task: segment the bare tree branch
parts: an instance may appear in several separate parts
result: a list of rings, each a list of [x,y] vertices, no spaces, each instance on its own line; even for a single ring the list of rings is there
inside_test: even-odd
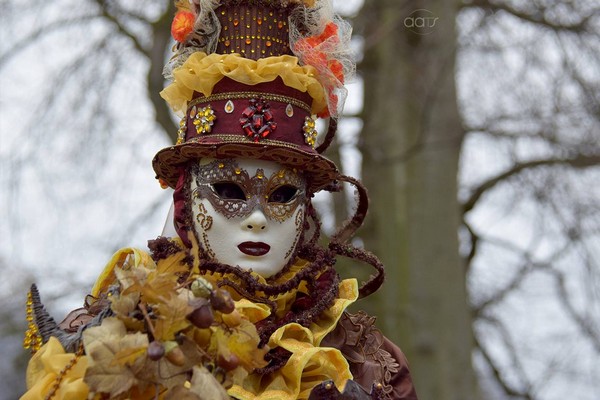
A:
[[[169,5],[161,17],[151,25],[154,39],[147,55],[150,61],[150,68],[147,75],[148,89],[148,94],[156,112],[155,117],[156,122],[160,125],[174,144],[177,139],[177,129],[172,120],[171,113],[164,99],[159,95],[164,86],[164,80],[162,72],[165,59],[165,50],[168,46],[170,38],[170,33],[171,17],[174,13],[174,6],[171,0]]]
[[[27,36],[16,42],[0,56],[0,69],[4,67],[4,65],[20,54],[25,49],[29,46],[36,45],[38,44],[39,39],[52,33],[63,29],[67,26],[89,25],[90,21],[97,20],[100,15],[86,15],[82,16],[78,16],[72,19],[64,19],[58,20],[43,26],[27,35]]]
[[[519,398],[525,400],[534,400],[534,399],[529,392],[531,385],[527,383],[525,390],[519,390],[515,388],[507,381],[503,375],[503,368],[498,366],[496,362],[483,344],[479,339],[477,334],[474,335],[475,344],[475,348],[480,351],[484,359],[490,368],[496,381],[500,386],[506,395]],[[523,379],[525,379],[526,375],[518,360],[515,356],[517,352],[513,345],[509,334],[500,322],[490,316],[480,317],[487,322],[493,324],[501,334],[505,345],[510,349],[510,354],[512,355],[513,363],[512,367],[519,371],[519,376]]]
[[[117,28],[120,33],[131,40],[137,50],[143,55],[148,57],[148,50],[142,45],[137,37],[126,29],[124,25],[118,20],[117,15],[110,12],[110,6],[106,0],[96,0],[102,11],[102,15],[106,20],[110,22]]]
[[[498,184],[526,170],[546,166],[551,166],[562,165],[574,168],[585,168],[598,165],[600,164],[600,155],[589,155],[579,154],[572,158],[561,158],[534,160],[515,164],[509,169],[489,179],[478,186],[467,200],[463,204],[463,213],[467,213],[474,208],[481,196]]]
[[[587,30],[590,19],[598,13],[598,9],[588,15],[583,17],[579,21],[568,24],[564,24],[551,20],[546,17],[545,9],[541,8],[536,8],[534,13],[529,13],[522,11],[511,5],[504,3],[497,2],[489,0],[474,0],[463,5],[462,8],[467,8],[476,7],[492,13],[500,11],[506,12],[521,20],[535,24],[539,26],[555,30],[568,31],[579,33],[583,32]]]
[[[548,270],[554,278],[557,289],[559,294],[558,298],[572,320],[574,320],[582,333],[586,337],[590,340],[597,352],[600,352],[600,334],[594,328],[585,316],[581,316],[575,308],[569,298],[570,297],[565,286],[565,277],[563,273],[554,269]]]

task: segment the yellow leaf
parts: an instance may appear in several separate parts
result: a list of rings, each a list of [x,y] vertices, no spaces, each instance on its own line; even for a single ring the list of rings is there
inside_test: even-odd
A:
[[[231,354],[235,354],[238,358],[241,365],[248,371],[252,371],[256,368],[264,367],[268,363],[263,359],[268,350],[266,346],[262,348],[258,348],[258,344],[260,340],[254,324],[246,320],[242,320],[239,326],[233,329],[226,330],[219,326],[213,329],[209,351],[212,354],[220,354],[226,359],[230,358]]]
[[[267,350],[266,346],[261,349],[258,348],[259,338],[255,325],[246,320],[242,320],[242,321],[227,338],[226,347],[230,352],[235,354],[239,359],[241,364],[246,370],[251,371],[256,368],[261,368],[267,365],[267,363],[264,359]]]
[[[175,275],[179,273],[187,272],[189,270],[189,266],[183,261],[187,254],[182,251],[169,256],[169,257],[158,261],[157,266],[157,271],[162,274]]]
[[[174,340],[176,333],[190,326],[190,322],[186,317],[192,310],[188,303],[187,297],[184,293],[177,295],[173,295],[157,304],[157,311],[158,317],[154,326],[156,336],[159,340],[164,341]]]
[[[143,346],[136,348],[128,348],[118,351],[115,355],[112,362],[109,366],[120,365],[122,366],[131,365],[140,357],[144,356],[146,354],[147,346]]]

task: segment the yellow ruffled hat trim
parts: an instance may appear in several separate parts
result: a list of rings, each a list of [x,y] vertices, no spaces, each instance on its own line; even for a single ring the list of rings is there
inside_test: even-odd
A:
[[[317,115],[327,107],[326,95],[323,87],[315,77],[318,72],[311,66],[300,66],[298,57],[287,55],[263,58],[256,60],[248,59],[236,54],[208,54],[201,52],[196,52],[191,55],[182,66],[173,71],[174,82],[164,89],[161,94],[175,112],[185,112],[194,92],[198,92],[210,97],[214,87],[222,78],[226,77],[246,85],[252,85],[272,81],[280,77],[286,86],[308,93],[313,98],[312,113]]]

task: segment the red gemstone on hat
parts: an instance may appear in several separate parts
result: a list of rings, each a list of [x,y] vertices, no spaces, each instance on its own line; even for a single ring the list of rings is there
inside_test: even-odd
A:
[[[277,125],[274,121],[273,113],[270,110],[270,104],[262,99],[253,98],[249,101],[250,105],[242,112],[242,117],[239,121],[244,133],[255,142],[256,142],[272,133],[276,129]]]
[[[243,129],[245,134],[250,137],[254,136],[254,132],[250,123],[248,123],[242,126]]]
[[[243,117],[248,118],[252,117],[255,114],[256,110],[254,107],[250,106],[246,108],[245,108],[243,112],[242,113]]]
[[[258,133],[261,137],[265,137],[271,133],[273,133],[272,132],[271,128],[267,125],[263,125],[265,126],[262,126],[258,132]]]
[[[255,114],[253,117],[252,122],[253,120],[253,127],[258,130],[259,129],[264,125],[263,116],[259,114]]]

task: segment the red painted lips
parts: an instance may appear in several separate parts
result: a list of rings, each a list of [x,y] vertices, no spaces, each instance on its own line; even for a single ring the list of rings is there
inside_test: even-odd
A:
[[[238,245],[238,249],[245,254],[252,256],[262,256],[266,254],[270,251],[270,247],[268,244],[261,242],[253,242],[247,241],[249,242],[244,242]]]

